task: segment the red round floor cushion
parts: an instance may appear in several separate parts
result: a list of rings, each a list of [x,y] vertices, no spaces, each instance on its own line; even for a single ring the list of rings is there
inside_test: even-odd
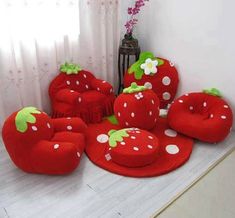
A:
[[[224,140],[229,133],[232,125],[233,117],[232,111],[226,102],[222,98],[206,93],[189,93],[191,94],[186,94],[177,99],[171,106],[168,113],[168,121],[171,128],[179,132],[191,137],[207,142],[211,143],[215,143]]]
[[[109,137],[110,153],[112,159],[115,163],[129,167],[140,167],[145,166],[150,164],[156,160],[158,156],[159,146],[158,138],[154,135],[145,130],[141,130],[137,128],[126,128],[128,129],[115,130],[111,130],[109,133],[110,139]]]
[[[156,94],[151,90],[147,89],[143,86],[139,86],[138,87],[136,83],[132,83],[129,88],[124,89],[123,93],[119,95],[116,99],[114,103],[114,113],[118,120],[120,126],[125,127],[137,127],[143,129],[149,129],[153,128],[156,124],[157,120],[159,116],[159,100]]]
[[[86,124],[79,118],[73,118],[69,119],[65,118],[52,119],[45,113],[33,107],[26,107],[14,113],[7,118],[2,129],[2,137],[6,148],[12,160],[16,166],[26,172],[33,173],[37,173],[57,175],[66,174],[71,172],[78,166],[80,159],[85,147],[84,132],[86,128]]]
[[[174,66],[174,64],[167,60],[162,58],[155,58],[153,54],[149,52],[142,52],[138,61],[132,65],[124,75],[124,87],[130,86],[132,82],[136,82],[139,85],[143,85],[151,89],[156,93],[159,98],[160,102],[160,108],[165,108],[168,104],[172,102],[175,97],[177,91],[179,80],[178,72]],[[153,68],[153,73],[149,73],[148,69],[144,70],[143,67],[148,66],[154,65],[154,61],[154,60],[157,60],[155,68]],[[152,59],[153,63],[148,63]]]

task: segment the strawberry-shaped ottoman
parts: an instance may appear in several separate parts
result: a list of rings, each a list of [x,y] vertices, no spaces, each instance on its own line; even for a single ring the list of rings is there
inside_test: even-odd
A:
[[[183,165],[189,158],[192,151],[193,144],[193,140],[176,132],[169,127],[165,118],[159,118],[156,126],[149,131],[143,130],[136,128],[127,128],[123,129],[119,124],[115,116],[111,116],[99,123],[95,124],[89,124],[86,130],[86,154],[93,163],[104,169],[117,174],[133,177],[147,177],[158,176],[169,172]]]
[[[176,94],[178,86],[179,80],[179,76],[174,64],[165,59],[161,58],[157,58],[150,52],[142,52],[140,55],[139,60],[132,65],[124,75],[124,87],[130,86],[132,82],[136,82],[139,85],[143,85],[152,90],[156,93],[159,98],[160,102],[160,108],[165,108],[168,104],[172,102]]]
[[[49,95],[51,100],[52,112],[52,117],[79,117],[83,119],[86,123],[90,123],[101,122],[103,116],[108,116],[113,114],[113,105],[115,98],[113,87],[107,82],[103,80],[97,78],[91,73],[85,70],[82,70],[79,65],[65,63],[64,65],[61,65],[60,72],[56,77],[51,83],[49,89]]]
[[[159,116],[159,100],[156,94],[152,91],[143,86],[139,86],[135,83],[132,83],[130,87],[124,89],[122,94],[117,97],[114,103],[114,113],[117,118],[121,127],[137,127],[143,129],[152,129],[156,124],[157,120]]]
[[[115,130],[109,130],[109,144],[111,148],[110,151],[110,155],[112,159],[115,163],[129,167],[142,167],[150,164],[156,160],[158,155],[159,147],[159,142],[157,137],[147,131],[136,128],[125,128],[127,129]]]
[[[204,90],[204,92],[192,93],[186,94],[180,97],[174,101],[171,106],[168,113],[168,121],[171,128],[181,133],[194,138],[205,142],[214,143],[224,140],[230,132],[232,126],[233,116],[232,111],[230,107],[226,101],[222,99],[220,92],[214,88],[210,90]]]
[[[5,122],[2,131],[2,137],[6,148],[11,158],[15,165],[24,171],[30,173],[60,175],[70,173],[78,166],[85,147],[85,143],[84,132],[88,126],[79,118],[62,118],[52,119],[45,113],[33,107],[26,107],[9,116]]]

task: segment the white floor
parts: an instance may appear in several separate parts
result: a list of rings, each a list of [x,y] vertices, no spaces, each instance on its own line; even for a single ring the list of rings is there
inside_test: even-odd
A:
[[[79,169],[69,176],[61,177],[54,177],[39,175],[34,175],[26,174],[14,167],[9,158],[4,148],[0,144],[0,218],[11,217],[38,217],[42,218],[47,217],[92,217],[109,217],[113,218],[118,217],[149,217],[155,213],[159,213],[167,204],[173,200],[211,167],[227,153],[235,147],[235,134],[233,133],[226,141],[218,145],[212,145],[196,143],[192,156],[187,164],[175,171],[164,176],[152,178],[139,179],[124,177],[109,173],[95,166],[84,156]],[[234,208],[230,208],[234,199],[235,193],[229,190],[234,190],[235,184],[225,182],[232,181],[233,166],[224,164],[230,170],[225,172],[223,170],[211,177],[210,176],[214,170],[205,177],[167,209],[161,213],[159,217],[199,217],[198,214],[208,218],[213,217],[231,217],[233,213]],[[225,204],[227,199],[231,204]],[[222,215],[220,211],[225,211]]]

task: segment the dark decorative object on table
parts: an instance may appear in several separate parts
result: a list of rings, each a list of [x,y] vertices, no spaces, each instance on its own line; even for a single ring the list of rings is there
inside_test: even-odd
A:
[[[130,57],[133,56],[135,57],[135,61],[137,61],[139,57],[140,52],[140,48],[138,44],[138,40],[133,38],[132,34],[131,33],[127,33],[122,41],[121,45],[119,46],[118,63],[119,82],[118,94],[119,93],[120,93],[123,87],[123,76],[127,69],[129,68],[130,64]]]

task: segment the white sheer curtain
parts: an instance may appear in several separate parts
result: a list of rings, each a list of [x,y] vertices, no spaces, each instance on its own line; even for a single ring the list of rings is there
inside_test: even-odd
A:
[[[117,73],[117,51],[119,40],[119,27],[118,20],[119,0],[0,0],[0,25],[1,29],[0,38],[0,127],[7,116],[14,111],[23,106],[33,105],[50,113],[50,105],[47,91],[50,82],[58,72],[59,65],[65,61],[71,61],[79,63],[85,68],[95,73],[96,76],[105,79],[114,84]]]

